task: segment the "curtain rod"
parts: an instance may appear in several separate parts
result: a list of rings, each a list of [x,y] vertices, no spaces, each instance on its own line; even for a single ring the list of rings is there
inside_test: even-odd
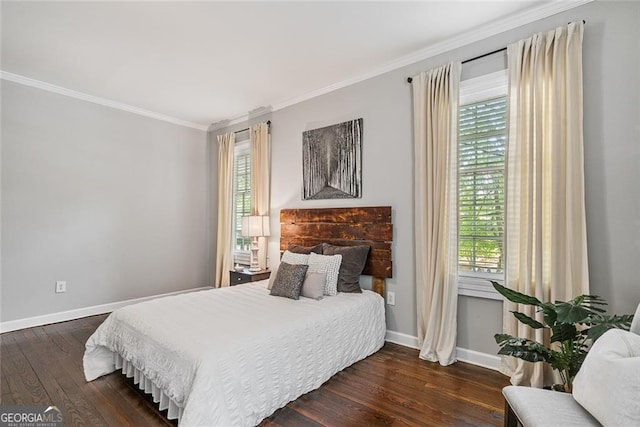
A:
[[[482,54],[472,58],[462,61],[462,65],[463,64],[483,58],[497,53],[502,52],[507,50],[507,47],[505,47],[486,53]],[[407,81],[408,83],[412,83],[413,78],[408,76]]]
[[[504,47],[484,54],[479,55],[475,57],[462,61],[462,65],[463,64],[483,58],[503,51],[507,50],[507,47]],[[412,77],[408,77],[407,80],[408,83],[412,83]],[[585,20],[582,20],[583,24],[587,24]]]
[[[234,132],[234,134],[240,133],[250,130],[250,127],[240,130]],[[266,122],[269,127],[270,127],[271,123],[270,119],[269,121]]]

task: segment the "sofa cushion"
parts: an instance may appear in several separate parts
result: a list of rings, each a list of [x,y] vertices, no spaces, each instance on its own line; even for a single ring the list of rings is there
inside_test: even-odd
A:
[[[508,386],[503,389],[505,399],[524,427],[576,426],[601,426],[596,420],[574,400],[571,394],[561,392],[521,386]]]
[[[605,333],[594,343],[574,380],[573,391],[574,398],[578,402],[605,426],[623,426],[640,425],[640,335],[618,329],[611,329]]]

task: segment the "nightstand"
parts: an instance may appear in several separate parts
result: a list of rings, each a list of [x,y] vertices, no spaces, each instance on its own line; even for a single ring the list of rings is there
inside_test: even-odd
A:
[[[270,278],[271,271],[267,269],[254,272],[245,269],[240,272],[234,270],[230,271],[230,286],[258,281]]]

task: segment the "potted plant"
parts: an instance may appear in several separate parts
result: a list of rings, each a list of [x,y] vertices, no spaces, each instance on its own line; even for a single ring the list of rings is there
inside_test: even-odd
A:
[[[560,301],[543,303],[534,297],[526,295],[505,287],[494,281],[490,281],[495,289],[510,302],[538,307],[536,311],[543,313],[543,323],[517,311],[512,312],[519,321],[535,329],[550,329],[550,346],[525,338],[515,337],[508,334],[495,334],[495,339],[500,348],[498,354],[516,357],[529,362],[548,362],[554,370],[558,370],[563,383],[561,389],[571,393],[573,380],[580,368],[592,343],[610,328],[620,328],[628,331],[634,315],[605,315],[602,306],[607,304],[601,297],[593,295],[580,295],[567,302]]]

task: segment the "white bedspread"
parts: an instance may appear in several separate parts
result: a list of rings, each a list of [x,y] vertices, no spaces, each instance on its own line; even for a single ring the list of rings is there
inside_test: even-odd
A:
[[[180,426],[241,426],[257,425],[260,421],[299,396],[317,388],[337,372],[377,351],[384,343],[385,331],[384,300],[370,290],[359,294],[340,294],[317,301],[303,298],[297,301],[269,295],[264,281],[227,288],[196,292],[158,299],[126,307],[113,312],[88,340],[84,357],[85,377],[89,381],[114,371],[118,354],[132,365],[182,409]]]

